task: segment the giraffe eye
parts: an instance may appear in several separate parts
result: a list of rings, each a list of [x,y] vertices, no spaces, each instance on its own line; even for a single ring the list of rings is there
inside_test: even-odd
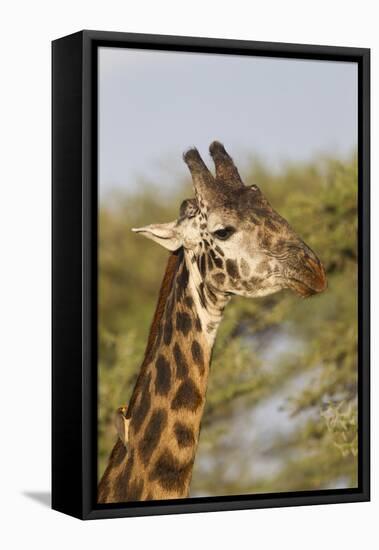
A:
[[[229,226],[227,227],[214,231],[213,235],[217,238],[221,240],[227,240],[235,231],[236,230],[232,227]]]

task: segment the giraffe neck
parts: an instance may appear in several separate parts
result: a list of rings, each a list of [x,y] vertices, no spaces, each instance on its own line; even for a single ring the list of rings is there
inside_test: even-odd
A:
[[[150,346],[147,350],[140,374],[133,393],[128,413],[130,421],[127,459],[120,464],[115,477],[113,501],[183,498],[188,495],[205,401],[212,350],[217,328],[222,318],[223,310],[229,298],[216,292],[203,284],[195,257],[189,251],[185,254],[181,251],[177,259],[176,270],[166,294],[165,303],[153,334],[149,337]],[[113,449],[116,455],[123,450]]]

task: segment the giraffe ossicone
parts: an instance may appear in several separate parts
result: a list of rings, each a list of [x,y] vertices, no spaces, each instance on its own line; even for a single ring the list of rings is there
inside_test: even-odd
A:
[[[183,201],[176,220],[162,224],[153,224],[132,230],[162,245],[171,252],[151,329],[144,360],[127,412],[127,453],[119,438],[112,452],[107,468],[99,485],[98,500],[104,502],[180,498],[188,496],[204,406],[213,344],[225,307],[234,294],[250,298],[265,296],[288,288],[305,297],[322,292],[326,287],[325,271],[318,257],[302,240],[283,217],[275,211],[257,186],[245,186],[232,159],[221,143],[214,141],[209,148],[215,166],[215,177],[210,171],[195,148],[188,150],[183,157],[191,173],[196,198]]]

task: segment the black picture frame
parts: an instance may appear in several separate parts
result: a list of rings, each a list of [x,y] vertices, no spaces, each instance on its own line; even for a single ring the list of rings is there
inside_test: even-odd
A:
[[[52,508],[81,519],[89,519],[289,506],[367,501],[370,497],[370,228],[370,49],[360,48],[276,43],[94,31],[86,30],[55,40],[52,44],[52,159],[53,263],[52,322]],[[358,243],[359,261],[359,349],[358,419],[359,423],[359,486],[355,489],[339,489],[316,491],[186,499],[180,500],[101,505],[96,503],[97,465],[97,51],[100,46],[230,54],[306,59],[350,61],[358,63],[358,159],[359,181],[358,203],[359,217]]]

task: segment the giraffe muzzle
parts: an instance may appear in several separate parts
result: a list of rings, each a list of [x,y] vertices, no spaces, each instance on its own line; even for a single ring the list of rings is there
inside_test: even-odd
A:
[[[291,278],[290,287],[298,294],[303,297],[308,297],[315,294],[318,294],[326,290],[327,286],[327,279],[324,267],[319,259],[312,253],[305,253],[300,265],[295,276]]]

